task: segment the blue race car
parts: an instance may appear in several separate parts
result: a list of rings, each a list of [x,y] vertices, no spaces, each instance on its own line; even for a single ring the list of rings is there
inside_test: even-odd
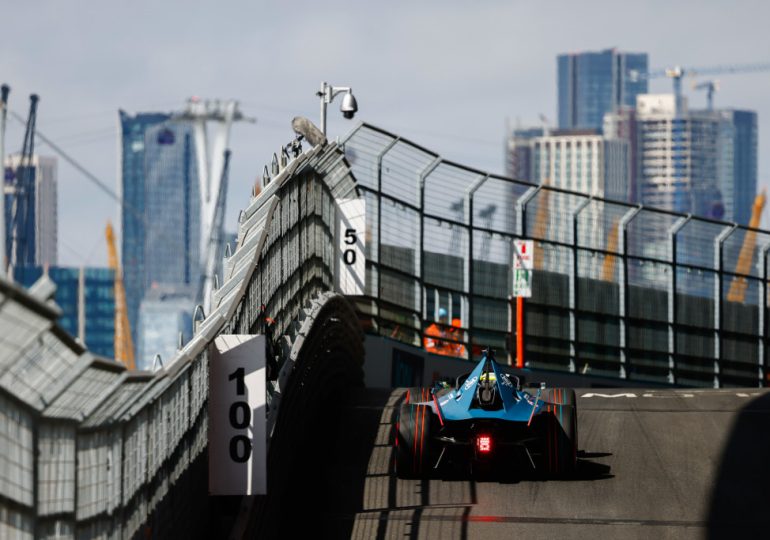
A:
[[[517,376],[503,372],[491,349],[487,349],[473,371],[457,378],[454,386],[444,382],[437,383],[433,388],[409,389],[400,408],[395,437],[396,473],[401,478],[413,478],[426,476],[448,462],[469,467],[471,473],[490,471],[517,465],[549,475],[561,475],[575,470],[577,454],[577,415],[574,389],[546,388],[542,383],[539,389],[524,391]]]

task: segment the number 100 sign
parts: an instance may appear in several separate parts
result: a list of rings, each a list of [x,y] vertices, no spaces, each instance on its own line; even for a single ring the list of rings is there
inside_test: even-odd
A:
[[[246,335],[219,335],[211,347],[209,358],[209,492],[213,495],[253,495],[266,493],[266,436],[265,337]]]

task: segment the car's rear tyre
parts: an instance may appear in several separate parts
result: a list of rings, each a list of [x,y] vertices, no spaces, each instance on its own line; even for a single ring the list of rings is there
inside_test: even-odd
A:
[[[541,400],[547,402],[563,405],[567,405],[576,406],[576,399],[575,390],[568,388],[547,388],[541,392]]]
[[[565,405],[573,407],[573,414],[575,422],[575,426],[573,442],[575,447],[578,448],[577,427],[577,412],[576,395],[574,390],[570,388],[550,388],[544,390],[541,394],[541,400],[545,402],[552,403],[556,405]]]
[[[577,460],[577,417],[575,407],[571,405],[566,405],[547,403],[542,428],[546,431],[543,435],[544,449],[543,455],[545,470],[549,475],[563,475],[575,471]]]
[[[414,405],[405,403],[401,405],[397,422],[397,432],[395,444],[396,464],[396,473],[399,478],[417,478],[426,475],[430,469],[431,431],[433,411],[429,406],[421,405]]]
[[[404,397],[404,404],[414,404],[430,400],[431,396],[430,389],[422,387],[411,387],[406,390]]]

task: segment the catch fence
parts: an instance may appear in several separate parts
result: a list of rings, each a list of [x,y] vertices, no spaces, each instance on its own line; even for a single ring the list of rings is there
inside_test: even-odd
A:
[[[439,325],[439,310],[448,312],[443,335],[460,343],[466,357],[477,357],[488,344],[515,357],[515,309],[511,310],[513,239],[533,239],[536,247],[532,297],[525,301],[525,360],[530,367],[682,385],[703,386],[766,386],[769,232],[524,182],[476,170],[450,161],[410,141],[363,123],[342,140],[344,151],[367,202],[367,265],[366,296],[358,299],[358,307],[370,331],[421,347],[430,324]]]

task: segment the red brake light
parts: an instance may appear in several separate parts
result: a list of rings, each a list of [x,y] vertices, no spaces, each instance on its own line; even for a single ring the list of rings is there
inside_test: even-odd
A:
[[[476,443],[478,451],[481,453],[487,453],[491,452],[492,448],[492,437],[488,435],[481,435],[477,437]]]

